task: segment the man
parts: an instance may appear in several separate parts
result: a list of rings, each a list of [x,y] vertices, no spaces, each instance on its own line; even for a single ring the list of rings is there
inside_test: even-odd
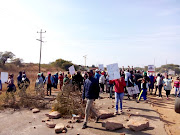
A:
[[[93,103],[94,100],[95,102],[95,99],[98,99],[100,90],[98,82],[98,80],[93,77],[93,70],[89,70],[91,71],[88,71],[88,79],[85,80],[84,84],[83,95],[82,93],[83,102],[84,104],[84,100],[86,97],[87,101],[85,112],[85,114],[84,123],[82,129],[83,129],[87,128],[87,124],[89,113]],[[95,114],[97,117],[96,113]],[[97,119],[98,121],[98,116]]]
[[[150,80],[149,89],[150,94],[151,96],[154,88],[155,77],[152,75],[152,72],[149,77]]]
[[[97,68],[95,71],[96,73],[95,72],[95,77],[99,82],[99,79],[101,75],[100,76],[100,72]]]
[[[38,72],[37,77],[37,79],[35,84],[37,84],[35,86],[39,88],[42,88],[43,86],[43,79],[40,72],[39,74]]]
[[[22,81],[22,72],[20,71],[18,76],[17,79],[17,84],[19,88],[21,87],[19,87]]]
[[[50,97],[51,95],[51,87],[53,86],[54,82],[53,76],[52,78],[50,71],[49,73],[48,71],[48,75],[45,79],[44,82],[45,84],[47,80],[47,96],[49,96],[48,93],[49,90],[50,92]]]

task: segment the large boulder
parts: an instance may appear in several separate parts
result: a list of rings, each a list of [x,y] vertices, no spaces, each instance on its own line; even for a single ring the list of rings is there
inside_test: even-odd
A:
[[[175,111],[176,113],[180,113],[180,97],[176,97],[175,102]]]
[[[51,119],[57,119],[61,117],[60,113],[58,111],[55,111],[51,112],[47,115],[45,116],[47,116]]]
[[[41,111],[37,108],[36,108],[32,109],[33,114],[34,113],[37,113]]]
[[[131,118],[127,123],[127,125],[131,130],[136,131],[140,131],[149,127],[149,120],[145,118],[139,117],[133,117],[135,118]]]
[[[52,128],[53,128],[57,125],[55,124],[51,121],[46,121],[46,123],[47,127]]]
[[[97,113],[100,119],[106,119],[112,117],[114,117],[114,113],[104,110],[99,110]]]
[[[102,126],[106,128],[106,130],[110,130],[111,131],[123,128],[123,124],[121,123],[117,120],[113,119],[110,119],[105,122],[102,122]]]
[[[59,123],[57,125],[56,123],[55,129],[55,133],[62,133],[63,130],[67,130],[65,126],[63,125],[65,124]]]

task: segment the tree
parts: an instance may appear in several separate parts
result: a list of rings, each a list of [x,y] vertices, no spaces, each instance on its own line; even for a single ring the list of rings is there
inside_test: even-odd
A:
[[[13,58],[15,55],[11,52],[5,51],[7,52],[2,53],[4,52],[0,52],[0,62],[3,66],[7,61],[9,59],[13,59]]]
[[[19,58],[16,58],[12,60],[12,63],[16,65],[17,66],[22,66],[22,64],[23,60]]]

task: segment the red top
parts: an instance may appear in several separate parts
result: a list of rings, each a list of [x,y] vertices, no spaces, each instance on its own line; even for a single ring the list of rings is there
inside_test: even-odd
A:
[[[111,80],[110,81],[111,85],[113,82],[115,85],[115,92],[120,93],[124,93],[124,88],[126,85],[125,81],[123,77],[119,78],[121,79]]]
[[[179,88],[180,84],[180,82],[178,81],[174,81],[174,87]]]
[[[59,78],[60,81],[63,81],[64,78],[63,75],[60,75]]]

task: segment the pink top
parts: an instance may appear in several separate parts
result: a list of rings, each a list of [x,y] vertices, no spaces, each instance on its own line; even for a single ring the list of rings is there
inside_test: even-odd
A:
[[[178,81],[174,81],[174,87],[179,88],[180,86],[180,82]]]

